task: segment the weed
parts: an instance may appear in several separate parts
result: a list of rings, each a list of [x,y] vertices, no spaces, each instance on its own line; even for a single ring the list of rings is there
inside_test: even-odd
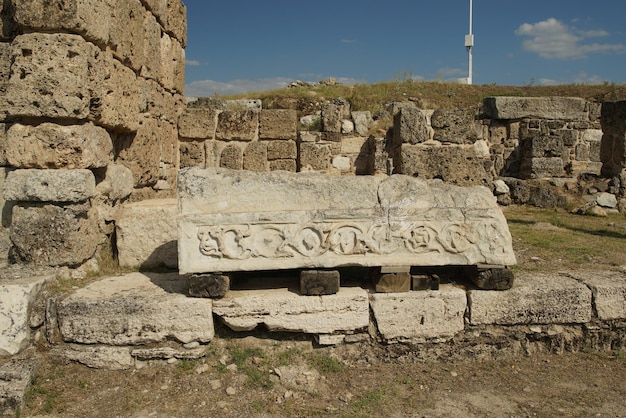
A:
[[[385,391],[381,389],[365,392],[360,398],[351,404],[353,411],[361,413],[369,411],[374,411],[381,408],[381,405],[385,395]]]
[[[338,373],[343,371],[346,367],[339,360],[333,357],[326,355],[314,355],[311,361],[313,367],[321,373]]]
[[[194,371],[194,370],[196,366],[195,362],[187,359],[182,359],[177,362],[176,367],[177,371],[181,374],[188,374]]]

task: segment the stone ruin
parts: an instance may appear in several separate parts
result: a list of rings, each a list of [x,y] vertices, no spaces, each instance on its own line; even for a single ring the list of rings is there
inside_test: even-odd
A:
[[[477,290],[482,287],[509,288],[513,279],[502,268],[515,263],[506,222],[496,204],[527,203],[542,206],[564,205],[563,191],[584,194],[592,207],[626,211],[626,102],[596,104],[577,98],[487,97],[481,109],[424,110],[411,103],[392,103],[387,111],[394,127],[381,133],[377,115],[352,109],[343,98],[322,104],[316,114],[300,114],[294,109],[265,109],[259,100],[184,99],[186,11],[181,0],[4,0],[0,7],[0,166],[2,225],[10,230],[10,257],[16,264],[4,265],[0,285],[0,356],[20,354],[29,344],[36,330],[65,358],[96,366],[127,368],[148,359],[202,356],[202,345],[214,338],[213,315],[237,331],[264,325],[269,329],[315,334],[320,345],[362,340],[372,326],[384,342],[441,342],[455,338],[468,346],[486,335],[501,347],[513,340],[494,337],[491,326],[510,327],[527,341],[513,350],[532,350],[533,341],[612,348],[626,346],[623,334],[625,281],[621,274],[524,276],[506,293]],[[61,300],[44,297],[46,283],[55,280],[58,267],[70,267],[75,278],[92,270],[97,253],[110,245],[121,267],[152,271],[166,266],[172,274],[140,273],[102,280]],[[302,269],[300,295],[279,287],[261,295],[237,290],[216,301],[187,296],[224,296],[230,270]],[[335,270],[355,266],[373,268],[378,294],[359,287],[341,287]],[[477,284],[465,290],[439,280],[440,266],[452,266]],[[24,274],[22,265],[38,266]],[[553,324],[566,324],[556,333]],[[171,348],[172,340],[185,346]]]

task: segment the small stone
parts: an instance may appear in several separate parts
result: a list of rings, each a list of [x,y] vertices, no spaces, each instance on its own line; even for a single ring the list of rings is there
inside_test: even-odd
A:
[[[232,396],[236,395],[237,392],[235,388],[231,387],[228,387],[226,390],[226,394],[230,396]]]
[[[207,372],[211,369],[210,368],[208,364],[203,364],[196,368],[195,373],[198,374],[202,374]]]
[[[236,364],[231,364],[227,366],[226,369],[232,372],[234,372],[238,370],[238,368]]]
[[[222,386],[222,384],[220,380],[212,380],[208,382],[212,390],[217,390],[221,388]]]
[[[200,346],[200,344],[198,341],[194,341],[183,345],[184,348],[187,349],[192,349],[196,348]]]
[[[167,364],[174,364],[178,362],[178,359],[174,358],[170,358],[167,360]]]

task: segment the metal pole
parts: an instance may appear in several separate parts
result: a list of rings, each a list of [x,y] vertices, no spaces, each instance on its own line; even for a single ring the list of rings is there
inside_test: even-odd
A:
[[[473,63],[472,48],[474,43],[473,34],[473,2],[474,1],[470,0],[469,25],[469,41],[466,41],[466,45],[468,52],[468,84],[471,85],[473,81],[472,79],[473,77],[472,70]]]

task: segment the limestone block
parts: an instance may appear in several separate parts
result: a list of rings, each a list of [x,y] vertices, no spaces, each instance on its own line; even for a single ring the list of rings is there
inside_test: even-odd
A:
[[[283,171],[296,172],[297,168],[296,159],[281,159],[269,161],[269,170],[272,171],[279,171],[279,170]]]
[[[561,324],[584,323],[591,321],[592,315],[592,298],[591,291],[584,285],[573,279],[556,274],[519,274],[511,290],[503,291],[469,290],[468,294],[470,318],[471,325],[493,324],[504,325],[537,324]]]
[[[51,273],[43,276],[29,276],[25,278],[13,279],[7,276],[8,272],[5,270],[0,273],[0,357],[14,355],[27,347],[30,343],[30,336],[29,315],[31,306],[43,286],[46,282],[54,279],[54,274]]]
[[[187,280],[175,273],[146,275],[139,273],[133,273],[128,275],[103,279],[77,291],[59,303],[57,308],[60,333],[64,341],[83,344],[134,345],[173,340],[183,343],[212,341],[214,334],[211,300],[185,297]]]
[[[186,47],[187,43],[187,10],[182,0],[167,0],[167,22],[165,26],[166,31],[171,34],[181,43],[182,47]]]
[[[276,139],[295,140],[297,136],[297,114],[295,110],[281,109],[274,109],[270,110],[261,110],[259,114],[259,139]]]
[[[3,167],[7,165],[6,153],[7,131],[10,125],[8,127],[5,123],[0,123],[0,166]]]
[[[12,116],[84,119],[88,116],[91,96],[90,89],[93,71],[101,50],[78,35],[60,34],[31,33],[18,36],[14,39],[11,49],[11,70],[6,92],[6,104],[8,113]]]
[[[220,167],[236,170],[243,170],[243,153],[240,147],[234,144],[230,144],[223,149],[221,153],[220,160]]]
[[[179,41],[164,33],[161,38],[160,45],[161,67],[160,65],[161,84],[168,90],[184,94],[185,52]]]
[[[14,17],[16,24],[31,31],[36,30],[43,32],[58,32],[65,31],[82,35],[86,39],[97,44],[106,45],[109,39],[111,28],[111,19],[114,3],[109,0],[104,1],[100,0],[21,0],[13,2]]]
[[[300,332],[314,334],[330,334],[338,332],[354,331],[367,328],[369,324],[369,310],[367,293],[364,289],[344,287],[337,294],[315,297],[301,296],[294,293],[285,288],[264,290],[232,290],[224,299],[213,301],[213,312],[222,319],[227,326],[236,331],[249,331],[260,325],[264,325],[271,331]]]
[[[300,142],[306,142],[315,143],[320,141],[321,139],[321,132],[305,131],[299,131],[298,136]]]
[[[127,370],[135,367],[135,362],[128,347],[90,346],[68,344],[65,345],[53,347],[49,354],[54,358],[61,359],[66,362],[68,361],[80,363],[90,368],[110,370]]]
[[[524,158],[560,157],[564,155],[565,149],[563,139],[557,136],[533,136],[535,137],[528,138],[522,142],[522,150]]]
[[[261,174],[245,171],[191,168],[180,171],[178,187],[181,218],[179,225],[179,270],[184,273],[302,268],[328,268],[344,265],[364,266],[433,265],[515,264],[508,227],[491,191],[482,187],[461,188],[438,181],[426,181],[406,176],[379,177],[369,176],[331,176],[314,173],[298,173],[274,172]]]
[[[111,48],[111,52],[122,62],[129,64],[131,68],[136,71],[140,70],[145,61],[144,40],[144,16],[147,13],[139,0],[127,0],[121,1],[117,0],[114,4],[111,17],[112,27],[108,44]]]
[[[264,142],[255,141],[248,144],[245,149],[243,155],[243,169],[260,172],[268,171],[268,144]]]
[[[367,150],[369,153],[369,148],[368,139],[364,137],[344,137],[341,141],[341,154],[359,154]]]
[[[473,109],[465,109],[439,110],[434,111],[431,117],[431,125],[434,130],[433,139],[441,142],[445,142],[461,144],[472,144],[478,139],[477,128],[475,125],[475,113]]]
[[[590,155],[590,145],[587,143],[582,143],[576,144],[575,151],[575,159],[578,161],[589,161]]]
[[[36,206],[17,205],[13,207],[12,221],[10,229],[10,236],[14,247],[16,258],[22,261],[38,265],[61,266],[79,266],[94,255],[99,244],[105,239],[99,232],[96,219],[88,213],[83,206],[69,206],[63,207],[50,205]]]
[[[369,128],[373,121],[370,111],[352,111],[352,119],[354,123],[354,129],[357,134],[361,136],[367,136],[368,134]]]
[[[341,156],[336,156],[332,158],[332,167],[336,170],[343,172],[347,172],[351,171],[352,167],[351,160],[349,157]]]
[[[370,303],[380,333],[386,342],[423,342],[431,340],[444,341],[464,330],[464,315],[467,304],[467,299],[464,291],[451,285],[442,285],[438,291],[424,291],[404,293],[370,294]]]
[[[396,172],[425,179],[441,178],[444,182],[465,186],[472,185],[488,185],[491,180],[491,176],[485,169],[485,159],[477,156],[474,146],[455,145],[447,146],[431,146],[402,144],[400,152],[400,161],[393,161],[397,165]]]
[[[179,142],[180,152],[180,168],[199,166],[204,168],[206,160],[205,151],[205,146],[204,141],[186,141],[182,140]]]
[[[563,159],[560,157],[548,157],[544,158],[535,158],[525,159],[522,163],[520,170],[520,176],[523,178],[535,178],[558,177],[563,177],[565,173],[564,168]]]
[[[350,134],[354,133],[354,125],[353,121],[346,119],[342,121],[341,126],[341,133],[344,134]]]
[[[34,202],[84,202],[95,195],[95,178],[91,170],[49,170],[27,169],[11,171],[7,176],[4,187],[4,199],[13,201]]]
[[[337,294],[340,289],[340,272],[337,270],[302,270],[300,273],[300,294],[309,296]]]
[[[403,107],[394,117],[393,140],[396,145],[405,144],[416,144],[425,142],[430,140],[430,133],[428,129],[428,122],[424,112],[414,107]]]
[[[126,198],[132,194],[134,182],[131,170],[124,165],[113,163],[107,166],[105,179],[99,183],[96,187],[97,192],[101,195],[106,196],[111,201],[118,201]]]
[[[35,126],[16,124],[12,125],[7,133],[6,150],[6,158],[12,166],[22,168],[58,168],[75,169],[98,168],[107,166],[113,160],[113,147],[111,138],[107,131],[90,123],[66,126],[49,123],[43,123]]]
[[[571,97],[488,97],[483,100],[484,111],[487,116],[493,119],[501,119],[508,120],[512,119],[533,118],[565,120],[588,120],[589,116],[586,107],[586,102],[584,99]]]
[[[151,11],[152,13],[163,26],[165,26],[167,22],[168,12],[168,0],[141,0],[147,10]]]
[[[11,44],[8,42],[0,42],[0,84],[4,84],[4,83],[8,82],[10,76],[11,56]]]
[[[295,141],[268,141],[267,144],[267,159],[271,160],[284,159],[297,159],[297,149]]]
[[[593,305],[599,319],[604,321],[613,320],[626,319],[626,276],[623,272],[609,271],[573,271],[568,275],[584,283],[591,289],[593,297]]]
[[[300,144],[300,171],[325,171],[330,168],[331,158],[331,149],[329,145],[308,142]]]
[[[154,15],[148,12],[143,14],[143,43],[142,47],[143,53],[143,61],[140,73],[142,77],[149,78],[156,80],[161,80],[161,66],[162,62],[161,57],[161,26]]]
[[[219,113],[216,134],[217,139],[222,140],[230,140],[250,141],[258,139],[259,112],[251,110],[227,110]]]
[[[20,416],[25,406],[25,399],[34,378],[38,361],[34,359],[15,359],[0,364],[0,415],[5,416]],[[0,19],[0,29],[2,29],[2,24]]]
[[[152,268],[161,267],[176,268],[178,255],[177,250],[177,223],[178,215],[176,199],[151,199],[145,201],[127,204],[120,210],[116,224],[116,231],[118,258],[120,267],[143,268]]]
[[[588,142],[601,142],[603,135],[603,133],[601,129],[587,129],[583,131],[583,135],[582,137],[583,141]]]
[[[179,137],[194,139],[215,139],[216,120],[217,114],[209,109],[203,108],[186,108],[180,116],[178,122]]]
[[[180,114],[185,108],[185,102],[184,97],[178,94],[167,91],[156,81],[139,77],[136,81],[139,92],[138,103],[140,107],[140,113],[148,115],[154,118],[166,121],[177,126]]]
[[[615,195],[614,194],[603,192],[605,193],[600,193],[596,198],[596,203],[600,206],[613,209],[617,207],[617,199]]]

